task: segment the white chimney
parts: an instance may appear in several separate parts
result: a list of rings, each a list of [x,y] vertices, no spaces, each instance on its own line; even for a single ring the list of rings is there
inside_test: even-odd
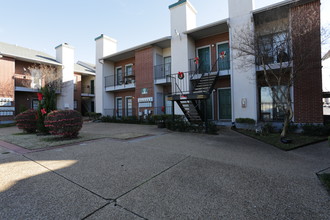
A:
[[[189,59],[194,58],[195,56],[195,44],[193,39],[192,39],[183,32],[185,32],[196,27],[196,16],[197,12],[188,0],[181,0],[169,6],[170,13],[171,19],[171,50],[172,64],[171,66],[173,74],[179,72],[185,72],[189,71]],[[184,80],[188,80],[183,84],[189,85],[189,77],[184,77],[183,81]],[[172,85],[173,90],[177,86]],[[189,88],[185,88],[185,90],[189,90]]]
[[[60,109],[73,109],[74,107],[74,48],[66,43],[63,43],[56,47],[55,46],[56,54],[56,60],[62,64],[62,70],[61,68],[62,75],[62,79],[63,85],[61,90],[61,94],[58,96],[57,101],[57,108]]]
[[[241,16],[245,14],[249,14],[251,11],[255,9],[255,0],[228,0],[229,16],[231,18]]]
[[[105,91],[105,77],[114,74],[114,63],[102,60],[102,58],[108,56],[117,52],[117,41],[103,34],[102,33],[99,37],[95,38],[96,46],[96,66],[95,89],[95,109],[97,113],[106,114],[105,109],[110,109],[115,107],[113,105],[114,101],[114,95]]]

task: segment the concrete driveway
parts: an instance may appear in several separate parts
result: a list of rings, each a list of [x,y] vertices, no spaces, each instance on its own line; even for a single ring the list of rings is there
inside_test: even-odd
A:
[[[330,219],[330,197],[319,181],[315,173],[330,166],[330,149],[325,142],[291,151],[285,152],[229,130],[222,130],[220,135],[215,136],[200,134],[169,132],[164,129],[159,129],[155,126],[100,123],[84,124],[82,132],[97,133],[108,132],[119,135],[124,132],[150,135],[127,140],[113,139],[102,139],[51,150],[21,154],[0,147],[0,219],[208,219]],[[15,128],[1,128],[0,132],[15,132]]]

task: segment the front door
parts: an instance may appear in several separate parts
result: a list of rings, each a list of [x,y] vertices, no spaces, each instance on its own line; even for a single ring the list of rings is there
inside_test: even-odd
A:
[[[199,72],[202,73],[208,73],[210,70],[210,64],[211,66],[210,59],[210,48],[208,47],[204,47],[206,48],[202,48],[198,49],[199,66]]]
[[[231,89],[220,89],[218,90],[219,108],[219,119],[231,119]]]

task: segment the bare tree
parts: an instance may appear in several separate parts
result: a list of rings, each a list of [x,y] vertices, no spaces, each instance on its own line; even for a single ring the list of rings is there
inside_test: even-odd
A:
[[[39,89],[41,89],[41,87],[47,87],[51,90],[57,91],[57,90],[61,89],[62,84],[61,77],[61,73],[59,67],[50,65],[43,64],[37,65],[36,64],[28,68],[30,72],[32,80],[32,85],[35,85],[32,87],[35,87]]]
[[[253,64],[257,66],[257,71],[256,78],[251,80],[258,80],[258,84],[268,87],[274,103],[273,107],[279,110],[278,112],[282,114],[283,126],[281,137],[287,137],[288,127],[294,115],[291,91],[296,81],[299,76],[299,72],[306,67],[306,61],[310,59],[314,59],[315,49],[320,48],[320,39],[316,39],[312,37],[311,33],[315,32],[314,34],[320,32],[320,28],[319,20],[312,11],[301,10],[299,8],[289,17],[280,17],[270,13],[266,19],[266,22],[260,21],[255,26],[254,32],[248,26],[244,27],[240,30],[235,30],[235,33],[241,33],[234,36],[234,40],[232,46],[236,51],[234,59],[240,59],[243,65],[249,65]]]

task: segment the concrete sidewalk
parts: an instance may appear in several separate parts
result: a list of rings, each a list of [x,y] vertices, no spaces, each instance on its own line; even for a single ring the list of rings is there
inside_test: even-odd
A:
[[[84,125],[83,132],[95,133],[110,132],[114,134],[129,133],[142,133],[150,136],[128,140],[108,139],[97,140],[52,150],[22,154],[11,152],[2,155],[7,149],[0,149],[0,219],[330,219],[330,197],[314,173],[330,166],[330,149],[326,142],[288,152],[285,152],[229,130],[224,130],[217,136],[198,134],[169,132],[164,129],[159,129],[154,126],[139,125],[91,123]],[[1,128],[0,132],[9,132],[6,128]]]

